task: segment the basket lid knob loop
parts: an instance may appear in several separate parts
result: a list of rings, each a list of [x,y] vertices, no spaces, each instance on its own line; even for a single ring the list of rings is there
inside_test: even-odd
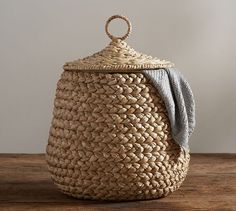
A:
[[[131,31],[132,28],[131,23],[128,19],[127,17],[119,15],[113,15],[115,16],[111,16],[107,21],[105,27],[106,34],[108,35],[111,40],[125,40],[130,35]],[[114,36],[110,33],[108,28],[109,24],[112,20],[114,20],[115,19],[120,19],[124,20],[127,24],[128,28],[126,33],[125,35],[120,37]]]

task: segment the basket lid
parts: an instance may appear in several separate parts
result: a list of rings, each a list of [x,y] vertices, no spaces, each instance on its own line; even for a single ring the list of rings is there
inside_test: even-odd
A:
[[[126,72],[139,71],[145,69],[145,70],[150,69],[167,68],[175,66],[169,61],[160,59],[140,53],[136,51],[127,44],[124,40],[130,35],[131,29],[131,23],[126,17],[118,15],[110,17],[107,21],[105,26],[105,30],[107,34],[112,40],[107,47],[100,51],[90,56],[70,62],[68,62],[63,66],[64,70],[77,70],[81,71],[102,72]],[[124,36],[120,37],[116,37],[111,34],[108,29],[109,24],[112,20],[118,18],[124,20],[127,24],[128,28],[127,32]]]

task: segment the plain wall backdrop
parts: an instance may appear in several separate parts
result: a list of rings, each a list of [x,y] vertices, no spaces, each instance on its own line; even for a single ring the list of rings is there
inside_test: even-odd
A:
[[[40,153],[45,151],[52,115],[53,103],[57,81],[61,73],[64,62],[84,57],[104,48],[110,41],[104,31],[105,22],[111,15],[120,14],[130,17],[133,27],[133,31],[127,42],[138,51],[172,61],[188,80],[195,95],[197,114],[197,125],[194,133],[190,140],[191,152],[236,152],[236,114],[235,110],[236,106],[235,80],[236,76],[236,45],[235,41],[236,35],[236,1],[232,0],[181,0],[177,1],[163,0],[133,1],[121,0],[117,1],[105,0],[94,1],[88,0],[20,0],[0,0],[0,153]],[[114,34],[123,34],[126,30],[126,25],[121,22],[117,21],[111,24],[111,29]]]

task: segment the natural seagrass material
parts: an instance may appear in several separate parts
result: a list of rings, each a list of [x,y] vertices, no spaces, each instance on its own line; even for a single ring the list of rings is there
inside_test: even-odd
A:
[[[144,68],[149,69],[171,67],[172,63],[147,56],[136,52],[123,41],[130,34],[131,24],[125,16],[114,16],[108,19],[105,29],[112,42],[105,49],[89,57],[65,64],[63,73],[57,85],[52,124],[48,141],[46,158],[53,180],[60,190],[69,195],[84,199],[117,200],[151,199],[165,196],[179,188],[188,171],[189,153],[181,148],[172,138],[170,125],[165,105],[158,92],[151,82],[140,70]],[[128,25],[128,32],[122,37],[114,37],[108,30],[109,22],[116,18],[122,18]]]
[[[111,42],[106,48],[99,52],[85,58],[65,63],[64,68],[66,70],[74,70],[96,72],[103,72],[105,71],[110,73],[113,72],[130,72],[131,69],[134,72],[139,72],[143,69],[149,69],[166,68],[173,67],[173,65],[170,61],[162,60],[137,52],[132,48],[125,42],[120,40],[116,40]]]
[[[47,160],[54,183],[65,193],[75,197],[87,199],[120,200],[149,199],[162,197],[179,188],[187,173],[189,160],[189,154],[185,152],[172,140],[169,122],[164,104],[157,91],[147,78],[142,73],[118,74],[89,73],[74,71],[64,71],[58,83],[57,87],[54,112],[47,150]]]
[[[145,69],[169,68],[174,66],[174,64],[166,60],[162,60],[145,54],[140,53],[136,51],[132,48],[123,40],[127,38],[131,31],[131,23],[125,16],[116,15],[109,18],[105,26],[105,30],[107,34],[112,40],[108,46],[102,50],[90,56],[70,62],[65,63],[64,70],[76,70],[90,72],[130,72],[131,70],[134,72],[140,72],[140,70]],[[127,33],[122,37],[116,37],[111,34],[108,29],[109,23],[116,18],[119,18],[123,20],[127,23],[128,27]]]

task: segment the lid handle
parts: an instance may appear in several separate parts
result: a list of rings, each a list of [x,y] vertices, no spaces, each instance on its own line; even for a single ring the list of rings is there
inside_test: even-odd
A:
[[[115,16],[111,16],[107,21],[105,27],[106,34],[108,35],[111,40],[118,40],[116,39],[124,40],[130,35],[131,31],[132,28],[131,23],[128,19],[127,17],[119,15],[113,15]],[[126,34],[124,36],[118,37],[114,36],[110,33],[108,28],[109,24],[112,20],[114,20],[115,19],[120,19],[124,20],[127,24],[128,28]]]

